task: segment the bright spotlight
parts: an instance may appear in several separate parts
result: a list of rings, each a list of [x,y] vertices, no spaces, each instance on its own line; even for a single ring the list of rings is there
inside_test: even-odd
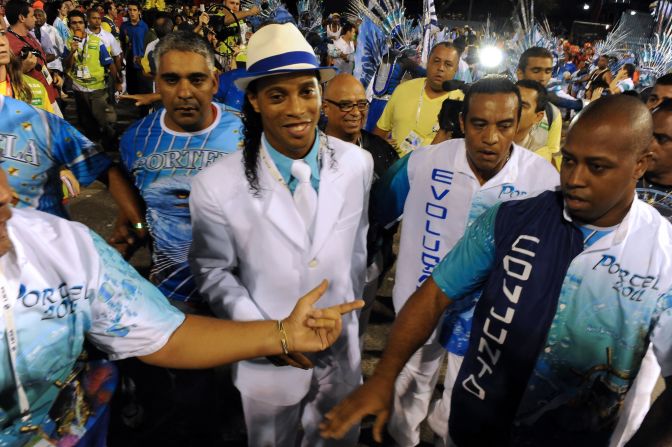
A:
[[[479,59],[482,66],[486,68],[495,68],[499,66],[503,60],[503,54],[501,50],[496,47],[492,46],[487,46],[480,49],[479,54]]]
[[[634,16],[635,14],[636,16],[636,11],[632,10],[630,11],[630,15]]]
[[[590,9],[590,5],[588,3],[584,3],[583,8],[584,10],[588,10]]]

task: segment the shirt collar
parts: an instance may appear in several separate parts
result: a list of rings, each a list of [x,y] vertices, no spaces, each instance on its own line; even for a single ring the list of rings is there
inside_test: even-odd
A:
[[[294,160],[284,155],[274,148],[267,139],[265,133],[262,135],[263,143],[267,149],[270,156],[275,165],[286,184],[289,184],[291,180],[291,167]],[[320,177],[320,170],[318,158],[320,143],[320,139],[318,131],[316,129],[314,143],[308,154],[302,160],[311,168],[311,177],[314,179],[319,181]]]
[[[512,150],[510,158],[496,175],[480,187],[482,188],[491,187],[507,183],[513,183],[518,176],[518,167],[521,151],[527,150],[513,143],[512,144]],[[476,177],[467,159],[466,143],[464,139],[452,140],[451,141],[461,141],[461,149],[458,153],[455,160],[455,167],[457,171],[466,175],[476,180]]]
[[[640,209],[643,203],[636,195],[628,212],[616,229],[612,233],[614,238],[603,238],[606,240],[610,240],[609,247],[604,247],[601,243],[603,240],[598,241],[595,245],[595,249],[600,248],[605,249],[622,243],[626,238],[629,232],[630,226],[633,225],[633,222],[637,222],[637,218],[640,212]],[[569,214],[563,199],[563,216],[566,221],[574,223],[573,220]]]

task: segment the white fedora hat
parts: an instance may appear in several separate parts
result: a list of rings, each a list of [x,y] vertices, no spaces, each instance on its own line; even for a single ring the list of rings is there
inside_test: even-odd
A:
[[[291,23],[266,25],[253,34],[248,43],[247,52],[247,73],[234,81],[235,85],[245,92],[250,82],[260,78],[277,75],[297,72],[316,71],[320,72],[320,82],[326,82],[332,79],[336,74],[336,70],[332,67],[320,67],[316,56],[312,48],[298,29]]]

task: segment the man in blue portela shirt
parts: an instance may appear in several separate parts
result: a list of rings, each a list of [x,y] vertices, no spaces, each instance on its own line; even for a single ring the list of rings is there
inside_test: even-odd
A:
[[[561,193],[547,192],[533,198],[496,204],[477,219],[400,312],[382,358],[372,378],[329,413],[322,427],[322,436],[337,438],[366,414],[377,415],[374,434],[378,441],[392,401],[395,378],[411,354],[428,338],[444,311],[481,289],[474,313],[469,344],[452,392],[449,425],[450,442],[460,446],[501,445],[531,446],[608,445],[620,415],[623,401],[639,371],[650,342],[668,386],[650,410],[629,446],[667,445],[671,440],[668,416],[672,402],[672,227],[653,207],[637,199],[635,185],[646,169],[650,157],[649,144],[653,135],[652,117],[642,102],[624,95],[613,95],[591,103],[571,126],[562,154]]]

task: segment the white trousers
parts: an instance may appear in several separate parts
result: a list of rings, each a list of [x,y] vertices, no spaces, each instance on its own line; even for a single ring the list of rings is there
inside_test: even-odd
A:
[[[357,387],[343,382],[334,382],[333,374],[316,368],[309,393],[301,402],[288,406],[280,406],[257,400],[249,396],[241,395],[248,438],[248,447],[349,447],[356,446],[359,436],[359,425],[354,426],[342,440],[326,440],[321,438],[319,432],[319,424],[324,420],[324,415]]]
[[[651,405],[651,396],[656,384],[659,379],[661,373],[661,369],[656,358],[651,345],[650,345],[643,359],[638,373],[631,387],[626,396],[621,414],[619,420],[610,440],[609,447],[622,447],[629,441],[639,428]]]
[[[406,364],[395,382],[395,392],[393,409],[387,429],[399,447],[411,447],[420,443],[420,426],[428,414],[429,407],[438,378],[441,364],[447,352],[438,342],[437,330],[435,331],[426,344],[416,351]]]
[[[459,371],[463,361],[464,357],[448,352],[447,355],[447,368],[444,381],[444,390],[441,398],[434,400],[431,404],[429,412],[428,421],[429,426],[435,434],[435,447],[449,447],[454,446],[449,435],[449,420],[451,404],[451,397]]]

